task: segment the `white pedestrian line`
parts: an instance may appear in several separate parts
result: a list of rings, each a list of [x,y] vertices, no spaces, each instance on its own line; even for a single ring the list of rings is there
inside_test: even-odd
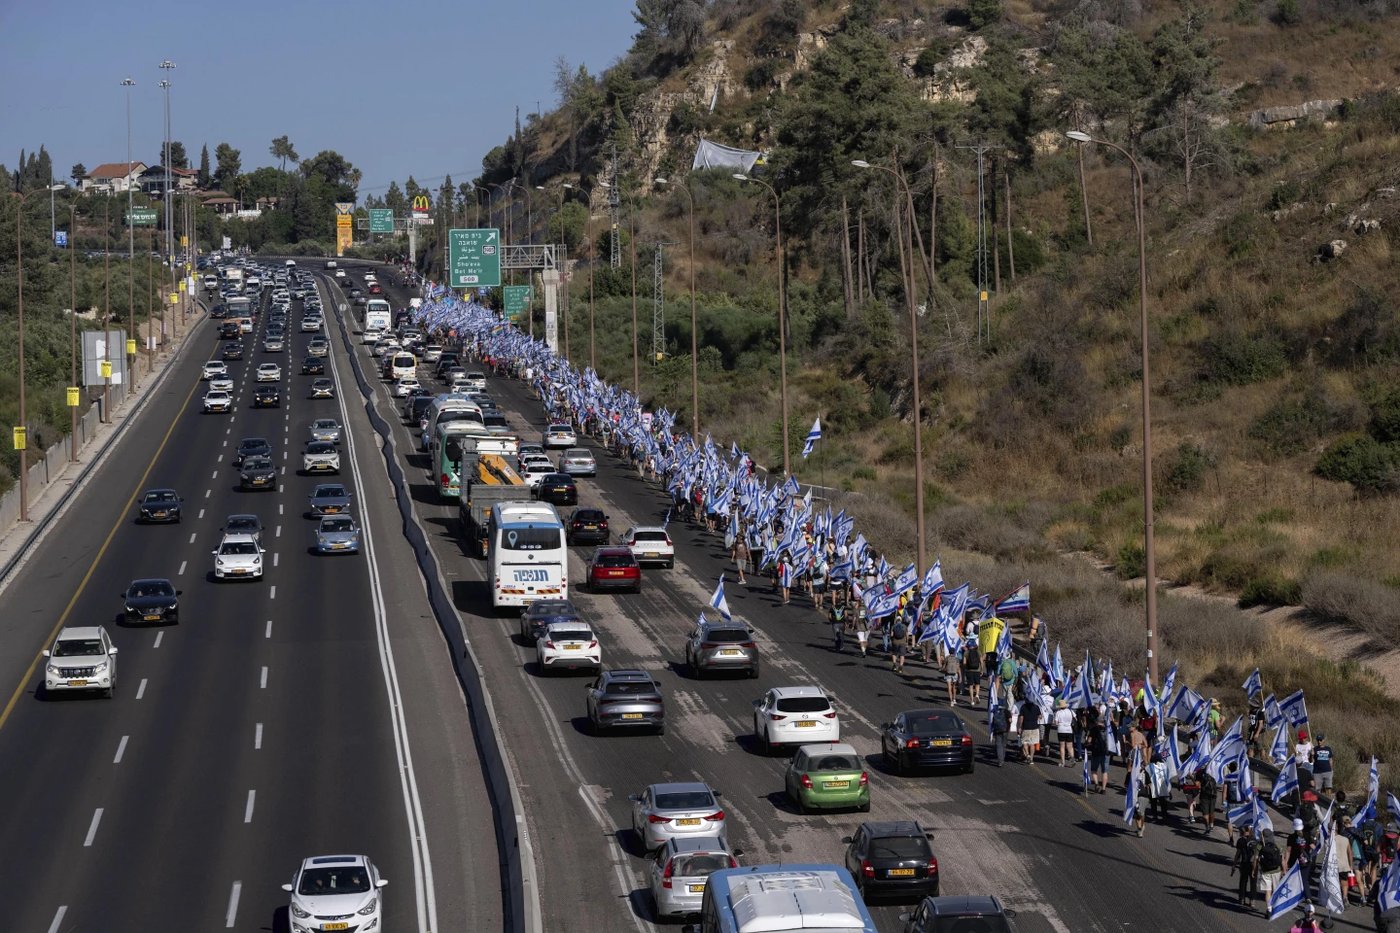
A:
[[[268,673],[269,669],[266,665],[261,668],[260,689],[266,689],[268,678]]]
[[[273,620],[268,619],[266,623],[266,632],[265,637],[270,639],[272,635]]]
[[[122,759],[129,740],[129,735],[123,735],[119,743],[113,762],[115,764],[119,764]]]
[[[60,929],[63,920],[66,914],[68,907],[65,905],[59,907],[47,932],[48,933],[57,933]]]
[[[157,632],[154,641],[153,648],[159,649],[164,634],[163,630]]]
[[[226,915],[226,928],[233,928],[235,924],[239,900],[241,892],[241,881],[235,881],[232,885],[228,908]]]
[[[260,722],[256,724],[255,731],[255,740],[254,745],[256,751],[261,749],[263,733],[263,724]]]
[[[95,811],[83,845],[88,848],[92,845],[102,817],[103,812],[103,808],[97,808]]]
[[[135,697],[136,701],[142,699],[147,685],[147,679],[143,678],[140,682]]]
[[[255,801],[255,790],[250,789],[248,795],[245,807],[244,824],[251,823]]]

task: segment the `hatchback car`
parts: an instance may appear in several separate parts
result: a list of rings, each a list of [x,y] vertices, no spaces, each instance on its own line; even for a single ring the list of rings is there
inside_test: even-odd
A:
[[[535,487],[536,499],[556,505],[575,505],[578,500],[577,486],[572,476],[565,473],[554,472],[543,476]]]
[[[156,623],[161,622],[178,623],[179,597],[182,591],[177,590],[169,580],[161,578],[135,579],[122,594],[124,617],[128,623]]]
[[[531,459],[526,462],[520,472],[521,477],[532,490],[539,486],[547,477],[557,475],[554,470],[553,464],[546,459]]]
[[[487,387],[486,375],[480,371],[471,371],[466,373],[467,389],[477,391],[485,391]]]
[[[117,679],[116,668],[117,650],[104,626],[74,626],[61,629],[51,648],[43,651],[45,661],[44,693],[75,691],[100,691],[109,699],[113,694]]]
[[[608,544],[610,536],[607,516],[602,510],[594,508],[576,508],[571,514],[565,524],[566,541],[569,545],[588,544]]]
[[[281,395],[280,388],[273,384],[256,385],[252,394],[252,408],[279,408]]]
[[[525,644],[533,646],[551,623],[577,623],[587,628],[577,608],[569,600],[549,599],[542,599],[528,603],[521,615],[519,632],[521,639]]]
[[[211,360],[203,364],[202,374],[201,378],[206,381],[210,380],[217,376],[221,376],[226,374],[228,370],[226,364],[221,360]]]
[[[546,449],[557,448],[570,448],[577,445],[577,438],[572,426],[566,423],[552,423],[545,429],[542,440],[542,444]]]
[[[250,535],[231,535],[225,534],[219,547],[212,552],[214,558],[214,576],[216,580],[235,579],[261,579],[263,575],[263,552],[257,540]]]
[[[546,675],[559,670],[601,670],[601,648],[596,633],[586,623],[570,622],[555,622],[546,626],[536,641],[536,658],[539,671]]]
[[[243,349],[240,343],[232,342],[224,345],[221,354],[221,358],[226,361],[235,361],[243,359]],[[237,331],[236,324],[233,330]]]
[[[881,748],[884,759],[896,774],[904,775],[918,768],[949,767],[971,773],[974,769],[974,740],[962,718],[950,710],[935,708],[922,708],[902,712],[881,726]]]
[[[607,729],[626,728],[650,728],[661,734],[665,734],[665,705],[660,686],[647,672],[636,669],[602,671],[602,673],[586,690],[586,710],[591,730],[598,734]]]
[[[399,398],[406,398],[421,388],[417,375],[405,375],[398,378],[392,390],[394,397]]]
[[[314,399],[327,399],[334,398],[335,390],[334,384],[332,380],[328,378],[318,378],[313,381],[310,388],[310,397]]]
[[[306,858],[295,872],[291,883],[282,885],[282,889],[291,894],[288,919],[291,933],[309,933],[326,930],[379,932],[383,915],[382,889],[388,884],[368,857],[359,854]]]
[[[1013,933],[1010,921],[1015,918],[1017,912],[1003,906],[998,897],[985,896],[941,896],[924,898],[911,913],[900,915],[904,922],[903,933],[939,933],[968,930],[980,933]]]
[[[235,451],[233,462],[235,466],[241,465],[244,458],[252,456],[263,456],[270,457],[272,452],[270,444],[265,438],[257,437],[246,437],[241,439]]]
[[[864,768],[860,755],[849,744],[827,743],[800,746],[789,763],[785,776],[785,793],[801,813],[819,809],[856,809],[869,813],[871,803],[868,771]]]
[[[243,333],[240,324],[236,321],[227,321],[219,326],[218,337],[225,339],[237,338]]]
[[[257,382],[275,382],[281,380],[281,370],[279,365],[275,363],[263,363],[258,365],[255,378]]]
[[[333,418],[321,418],[313,421],[309,428],[309,434],[312,440],[323,441],[338,443],[341,439],[342,429],[339,423]]]
[[[559,470],[572,476],[595,476],[597,471],[596,461],[592,453],[584,448],[569,448],[561,457]]]
[[[538,456],[548,460],[548,456],[545,453],[544,449],[541,445],[530,443],[523,443],[519,445],[516,458],[517,462],[517,467],[523,470],[524,465],[532,456]]]
[[[302,461],[302,472],[306,474],[323,473],[338,474],[340,470],[340,456],[339,451],[335,444],[327,441],[313,440],[308,443],[304,449]]]
[[[144,492],[138,504],[137,523],[178,523],[181,519],[181,507],[182,499],[174,489],[151,489]]]
[[[766,753],[781,745],[806,744],[817,742],[838,742],[840,738],[840,721],[830,701],[820,688],[813,686],[773,687],[760,699],[753,701],[753,733]]]
[[[245,457],[240,467],[240,488],[244,490],[258,490],[271,491],[277,488],[277,469],[270,457],[258,457]]]
[[[702,615],[686,641],[684,652],[685,662],[697,680],[712,672],[727,671],[743,671],[751,678],[758,678],[760,669],[759,651],[752,630],[740,622],[707,619]]]
[[[662,921],[698,914],[701,909],[705,889],[709,875],[718,870],[740,867],[724,838],[716,836],[672,838],[658,851],[650,869],[650,887],[657,917]]]
[[[348,515],[332,515],[321,518],[315,532],[315,551],[320,554],[344,553],[357,554],[360,549],[360,529],[352,517]]]
[[[263,526],[258,516],[254,514],[241,513],[229,515],[221,531],[226,535],[248,535],[253,537],[260,545]]]
[[[210,390],[203,398],[203,412],[208,413],[227,413],[233,410],[233,397],[226,391]]]
[[[623,537],[621,543],[631,549],[641,564],[660,564],[668,568],[674,567],[674,546],[665,528],[660,526],[638,526],[628,530]]]
[[[305,375],[322,375],[325,371],[325,364],[323,359],[313,356],[308,356],[302,361],[301,368],[301,373]]]
[[[930,842],[931,835],[917,821],[900,821],[863,822],[853,835],[842,838],[847,845],[845,863],[863,897],[868,900],[877,895],[887,895],[893,898],[914,900],[926,896],[937,896],[939,889],[939,869]]]
[[[642,581],[641,568],[629,548],[617,546],[604,546],[596,549],[586,566],[585,584],[589,590],[595,593],[610,589],[622,589],[640,593]]]
[[[337,514],[348,511],[352,495],[343,484],[317,484],[308,500],[309,513],[314,517]]]
[[[721,794],[701,781],[651,784],[642,793],[628,796],[631,803],[631,826],[642,850],[650,853],[659,849],[671,838],[715,836],[727,840],[726,815],[718,800]]]

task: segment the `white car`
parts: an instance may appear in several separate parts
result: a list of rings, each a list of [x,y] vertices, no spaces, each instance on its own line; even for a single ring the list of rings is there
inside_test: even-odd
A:
[[[204,363],[201,378],[206,381],[218,376],[227,374],[228,370],[226,364],[222,361],[216,360],[212,360]]]
[[[423,359],[425,363],[433,364],[438,362],[441,357],[443,349],[440,345],[434,344],[428,344],[423,349]]]
[[[586,622],[555,622],[547,625],[537,640],[536,651],[538,668],[542,675],[565,669],[584,669],[596,672],[601,670],[601,650],[597,636]]]
[[[378,343],[384,335],[384,331],[377,329],[369,329],[364,331],[362,337],[362,342],[366,345],[372,347]]]
[[[116,656],[118,651],[104,626],[72,626],[61,629],[51,649],[42,652],[46,660],[44,686],[45,693],[75,690],[88,691],[102,691],[107,698],[112,697],[116,681]]]
[[[256,381],[260,383],[265,382],[273,382],[280,381],[281,375],[281,370],[279,365],[275,363],[262,363],[257,367],[256,374]]]
[[[216,580],[233,579],[261,579],[263,575],[263,552],[257,539],[253,535],[239,534],[230,534],[224,536],[218,549],[212,552],[214,556],[214,575]]]
[[[225,376],[220,376],[209,380],[209,389],[213,391],[233,392],[234,383],[232,379]]]
[[[555,448],[571,448],[577,445],[577,437],[571,425],[564,423],[549,424],[544,433],[542,443],[546,449]]]
[[[203,397],[203,410],[207,413],[227,413],[233,409],[233,398],[227,391],[217,390],[211,390]]]
[[[544,459],[533,459],[526,462],[521,473],[522,477],[528,486],[533,489],[541,484],[544,477],[555,473],[556,471],[551,463]]]
[[[343,279],[347,277],[347,272],[343,269],[336,269],[335,274],[335,278],[339,279]]]
[[[484,373],[479,371],[471,371],[466,373],[467,391],[486,391],[486,377]]]
[[[628,529],[619,543],[630,548],[639,564],[658,563],[670,568],[674,566],[674,547],[667,531],[661,526],[639,526]]]
[[[303,317],[300,323],[300,330],[303,332],[320,332],[322,325],[322,320],[320,316],[314,316],[308,315]]]
[[[391,336],[384,336],[375,344],[371,354],[376,357],[381,357],[390,352],[400,348],[400,342],[395,338]]]
[[[840,720],[829,699],[820,688],[813,686],[773,687],[760,699],[753,701],[753,734],[766,752],[780,745],[797,745],[817,743],[835,743],[840,741]]]
[[[303,454],[303,472],[307,474],[327,472],[335,474],[339,473],[341,468],[339,451],[333,442],[318,440],[313,440],[307,444]]]
[[[420,388],[420,383],[416,375],[409,376],[400,376],[393,389],[394,396],[402,398],[410,395],[416,390]]]

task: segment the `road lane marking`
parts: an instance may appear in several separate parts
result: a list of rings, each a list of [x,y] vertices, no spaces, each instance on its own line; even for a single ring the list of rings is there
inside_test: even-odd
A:
[[[260,689],[266,689],[267,685],[269,668],[266,666],[262,666],[261,670],[260,685]]]
[[[194,544],[197,537],[197,533],[191,533],[189,543]]]
[[[241,881],[234,881],[232,885],[226,916],[226,928],[233,928],[235,924],[237,912],[241,891]]]
[[[254,746],[255,750],[260,750],[262,745],[263,729],[263,724],[260,722],[255,725],[255,737]]]
[[[276,585],[274,584],[270,586],[269,595],[269,599],[276,599]]]
[[[282,531],[282,525],[277,525],[275,531],[275,537],[280,538]]]
[[[270,639],[272,635],[273,620],[268,619],[266,623],[266,630],[265,637]]]
[[[113,760],[113,764],[118,764],[122,761],[129,739],[129,735],[123,735],[120,741],[115,755]]]
[[[284,514],[284,508],[283,504],[279,503],[278,508],[278,512],[279,516]]]
[[[217,470],[213,472],[211,476],[211,479],[216,480],[218,479],[218,471]],[[226,447],[226,443],[225,441],[225,445]]]
[[[147,684],[147,679],[143,678],[140,682],[135,697],[136,700],[142,700]]]
[[[245,807],[244,823],[247,824],[251,823],[254,810],[256,790],[250,788]]]
[[[43,657],[42,651],[55,640],[59,631],[64,627],[75,606],[92,577],[98,564],[105,555],[118,529],[124,525],[138,495],[144,488],[157,460],[163,452],[180,421],[178,417],[172,419],[170,425],[143,472],[136,482],[130,495],[63,611],[50,632],[43,640],[0,714],[0,730],[3,728]],[[181,413],[187,408],[200,383],[194,382],[180,408]]]
[[[162,640],[164,632],[162,631],[157,632],[154,640],[153,649],[159,649]]]
[[[205,509],[201,508],[199,511],[197,518],[199,519],[203,519],[205,515]]]
[[[187,565],[187,561],[182,561],[180,566],[177,572],[177,576],[182,576],[186,569]]]
[[[273,552],[273,559],[272,563],[274,568],[278,566],[279,562],[279,556],[278,552]]]
[[[210,498],[212,490],[208,489],[207,489],[205,493],[204,498],[206,499]]]
[[[60,929],[63,920],[66,914],[68,907],[65,905],[59,907],[47,932],[48,933],[57,933]]]
[[[100,823],[103,813],[103,808],[97,808],[94,813],[92,820],[83,844],[86,847],[91,847]]]

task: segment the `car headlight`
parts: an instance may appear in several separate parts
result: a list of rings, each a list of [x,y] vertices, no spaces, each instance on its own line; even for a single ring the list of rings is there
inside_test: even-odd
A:
[[[311,916],[310,912],[303,909],[295,903],[292,903],[290,909],[293,916],[299,919],[304,919]]]
[[[95,674],[100,674],[106,672],[109,666],[108,662],[104,661],[96,664],[93,669]]]
[[[260,566],[262,562],[262,557],[255,557],[252,563],[255,566]]]
[[[362,916],[369,916],[378,911],[378,902],[372,902],[356,912]]]
[[[61,672],[57,666],[51,664],[46,666],[46,673],[50,675],[59,675]]]

